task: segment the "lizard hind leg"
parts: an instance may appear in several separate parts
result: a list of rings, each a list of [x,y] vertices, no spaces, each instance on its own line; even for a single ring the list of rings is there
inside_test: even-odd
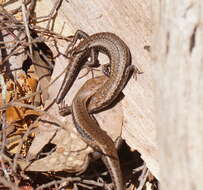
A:
[[[105,75],[108,77],[110,76],[110,71],[111,73],[110,68],[111,64],[109,63],[102,65],[102,71],[104,74]]]
[[[81,30],[77,30],[75,33],[72,41],[68,46],[65,52],[66,55],[70,53],[71,52],[70,49],[74,49],[73,48],[77,42],[79,40],[88,38],[90,36],[88,34]]]

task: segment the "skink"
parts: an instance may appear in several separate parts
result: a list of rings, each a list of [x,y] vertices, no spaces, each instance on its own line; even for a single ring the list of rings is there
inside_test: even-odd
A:
[[[73,45],[78,41],[76,40],[83,38],[83,39],[76,47],[71,50],[71,61],[69,65],[63,82],[56,99],[56,103],[61,103],[65,96],[68,92],[76,77],[79,72],[81,67],[84,63],[84,59],[91,57],[91,64],[94,65],[98,60],[98,52],[104,53],[109,57],[110,63],[110,74],[108,79],[105,84],[100,87],[91,99],[88,105],[89,114],[94,112],[98,111],[106,107],[112,103],[116,99],[126,83],[129,77],[130,72],[134,70],[134,66],[131,63],[131,56],[130,51],[127,45],[116,35],[112,33],[107,32],[97,33],[90,36],[83,32],[78,30],[74,36]]]
[[[97,77],[89,80],[85,82],[85,83],[80,89],[74,98],[72,104],[71,110],[74,123],[77,130],[81,136],[84,141],[96,151],[101,152],[102,156],[102,160],[103,160],[109,172],[113,182],[115,190],[124,190],[123,178],[117,153],[114,143],[107,133],[100,128],[98,123],[94,117],[88,113],[88,102],[91,98],[94,93],[109,79],[104,76],[100,76],[102,77]]]
[[[69,90],[81,67],[81,65],[85,65],[84,59],[91,57],[94,64],[97,60],[98,52],[106,53],[110,60],[110,74],[108,78],[106,76],[102,83],[97,78],[87,81],[74,98],[71,109],[75,126],[85,142],[95,149],[103,153],[103,158],[110,173],[116,189],[119,190],[123,190],[124,188],[118,157],[114,144],[110,137],[103,131],[99,127],[97,122],[92,115],[88,114],[102,109],[110,105],[119,95],[130,76],[130,72],[134,70],[134,66],[131,65],[131,55],[127,46],[119,37],[114,34],[106,32],[94,34],[89,36],[82,32],[76,32],[73,44],[73,46],[80,37],[81,39],[81,34],[84,39],[76,47],[71,50],[71,57],[70,68],[66,74],[66,78],[65,78],[56,100],[57,103],[61,103],[65,96]],[[93,81],[95,82],[88,82]]]

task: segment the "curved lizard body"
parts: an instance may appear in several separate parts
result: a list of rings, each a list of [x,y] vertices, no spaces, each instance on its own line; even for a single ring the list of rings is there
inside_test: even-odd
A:
[[[74,98],[72,103],[71,110],[75,126],[84,141],[92,147],[103,154],[102,157],[109,171],[116,190],[124,190],[123,180],[118,157],[116,149],[112,139],[108,136],[106,132],[101,129],[91,113],[99,111],[108,106],[115,100],[123,89],[129,78],[131,71],[135,68],[131,64],[131,55],[128,46],[119,37],[112,33],[107,32],[97,33],[89,36],[83,32],[77,31],[72,44],[74,46],[78,39],[83,38],[83,39],[76,47],[71,50],[71,61],[66,73],[62,86],[56,99],[56,103],[61,103],[77,76],[80,70],[82,65],[87,64],[83,61],[90,57],[93,66],[98,60],[98,53],[100,52],[104,53],[109,57],[110,63],[110,72],[109,76],[103,76],[103,79],[96,78],[88,80],[78,92]]]
[[[94,117],[88,113],[88,102],[91,98],[94,93],[108,80],[106,76],[100,76],[102,77],[97,77],[93,79],[88,80],[80,89],[76,95],[73,100],[71,110],[72,108],[72,115],[75,126],[77,130],[81,136],[84,141],[95,150],[102,154],[102,159],[107,167],[112,179],[112,181],[114,184],[114,190],[124,190],[123,178],[117,153],[114,143],[107,133],[100,128],[98,123]]]
[[[129,77],[130,72],[135,69],[131,62],[131,56],[130,51],[127,45],[116,35],[112,33],[106,32],[97,33],[89,36],[85,33],[81,31],[76,31],[75,37],[73,41],[73,46],[79,38],[84,38],[76,47],[71,50],[71,61],[68,67],[67,72],[56,100],[58,104],[63,100],[65,96],[68,92],[74,80],[77,76],[75,75],[79,72],[78,70],[82,64],[84,66],[84,58],[91,57],[91,65],[94,65],[98,59],[98,52],[104,53],[109,57],[110,63],[110,74],[108,80],[95,92],[90,101],[88,105],[88,109],[90,113],[100,110],[110,105],[118,96],[124,87]]]

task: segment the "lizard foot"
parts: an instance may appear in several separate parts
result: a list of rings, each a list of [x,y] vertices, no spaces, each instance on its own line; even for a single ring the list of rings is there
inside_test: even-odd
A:
[[[71,110],[70,105],[69,107],[66,103],[65,105],[65,101],[62,101],[62,103],[58,105],[59,113],[61,116],[65,116],[70,114],[71,112]]]

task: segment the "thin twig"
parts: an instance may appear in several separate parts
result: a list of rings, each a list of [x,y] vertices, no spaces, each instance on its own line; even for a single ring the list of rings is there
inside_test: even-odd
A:
[[[19,0],[10,0],[2,4],[3,7],[5,7],[18,1]]]
[[[0,177],[0,183],[1,183],[5,186],[11,189],[12,190],[20,190],[17,186],[10,181],[9,181],[2,177]]]
[[[149,171],[147,167],[145,167],[142,172],[142,173],[139,178],[138,180],[140,181],[139,188],[138,186],[137,190],[142,190],[146,182],[147,178],[149,174]]]
[[[23,136],[20,142],[19,143],[19,144],[15,153],[15,155],[13,161],[13,168],[16,173],[17,167],[17,161],[19,157],[21,148],[22,148],[24,142],[29,135],[32,131],[32,129],[36,126],[32,124],[31,124],[24,135]]]
[[[62,185],[63,187],[68,185],[70,183],[71,183],[75,182],[77,185],[82,186],[89,189],[92,189],[92,187],[88,185],[91,185],[101,187],[104,185],[102,184],[92,180],[83,180],[82,178],[78,177],[67,177],[69,178],[65,178],[61,180],[55,181],[49,182],[51,183],[44,184],[38,187],[36,190],[39,190],[44,189],[50,187],[54,185],[58,185],[66,182],[67,184],[64,184]]]
[[[1,121],[2,123],[2,137],[1,135],[2,141],[1,146],[1,150],[0,154],[2,155],[4,152],[6,144],[6,132],[5,130],[7,125],[6,122],[6,113],[4,110],[1,115],[2,115]],[[2,100],[4,106],[6,103],[6,97],[7,87],[2,74],[0,74],[0,85],[2,89]],[[3,159],[0,160],[2,160],[1,165],[6,178],[7,178],[8,181],[10,181],[10,178],[8,174],[4,164]]]
[[[10,54],[3,59],[2,64],[6,63],[9,59],[9,58],[19,51],[20,50],[20,46],[18,46],[18,43],[17,43],[10,52]]]
[[[146,166],[144,163],[142,166],[141,164],[141,166],[134,169],[133,168],[133,173],[136,173],[144,169]]]
[[[58,39],[62,39],[67,41],[70,42],[72,41],[72,36],[65,37],[62,35],[58,33],[54,32],[50,30],[39,26],[33,25],[32,28],[36,30],[35,31],[39,33],[43,33],[43,35],[47,35],[47,36],[55,38],[53,37],[56,37]]]
[[[51,19],[54,18],[57,13],[57,12],[61,5],[63,0],[57,0],[52,9],[50,13],[46,16],[37,17],[36,20],[42,19],[44,20],[38,21],[36,22],[43,22],[48,20],[48,22],[46,28],[48,30],[50,25]]]
[[[21,12],[21,6],[19,6],[19,7],[10,11],[10,14],[13,15],[17,14],[20,10]],[[6,6],[15,2],[19,0],[11,0],[7,2],[2,5],[3,7],[7,7]],[[29,0],[25,1],[25,6],[29,5],[31,1],[32,0]]]
[[[53,185],[60,184],[65,182],[68,183],[76,181],[80,181],[82,179],[79,177],[68,177],[70,178],[61,179],[63,180],[53,181],[46,184],[44,184],[36,188],[36,190],[39,190],[47,188],[52,186]]]
[[[59,8],[60,8],[60,4],[61,5],[63,0],[60,0],[56,1],[56,2],[49,15],[50,15],[49,18],[46,28],[49,29],[50,25],[51,19],[55,17]]]
[[[4,14],[4,16],[6,16],[11,22],[16,24],[19,23],[13,15],[8,13],[7,10],[4,9],[3,6],[0,5],[0,12]]]
[[[28,38],[28,43],[31,44],[31,40],[32,42],[30,32],[28,24],[28,20],[26,8],[23,2],[23,0],[21,0],[22,2],[21,7],[22,5],[22,11],[23,19],[25,27],[25,31]],[[33,59],[33,52],[32,47],[33,46],[29,45],[29,48],[32,59]]]

